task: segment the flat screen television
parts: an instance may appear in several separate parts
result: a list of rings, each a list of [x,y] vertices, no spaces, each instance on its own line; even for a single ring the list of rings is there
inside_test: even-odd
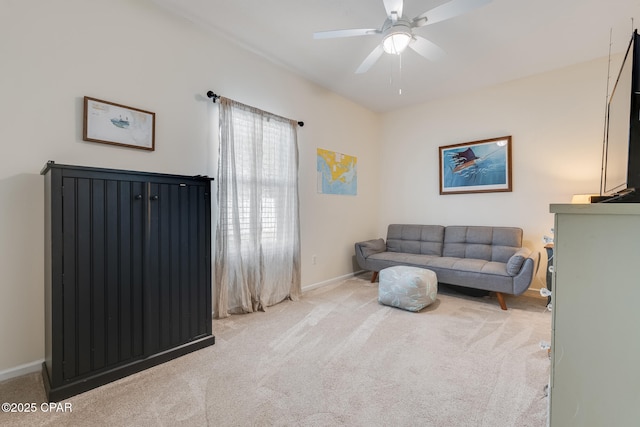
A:
[[[605,128],[605,141],[603,153],[601,188],[601,196],[596,201],[604,202],[627,201],[640,203],[640,38],[636,29],[632,35],[612,91],[608,101]]]

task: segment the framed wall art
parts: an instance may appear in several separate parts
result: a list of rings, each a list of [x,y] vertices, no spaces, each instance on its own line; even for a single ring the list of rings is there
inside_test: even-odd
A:
[[[491,192],[512,192],[512,164],[511,160],[512,146],[512,136],[502,137],[439,147],[440,195]]]
[[[153,151],[155,150],[155,113],[85,96],[84,101],[83,140]]]
[[[357,195],[357,157],[319,148],[317,148],[317,192],[323,194],[349,195],[353,196]]]

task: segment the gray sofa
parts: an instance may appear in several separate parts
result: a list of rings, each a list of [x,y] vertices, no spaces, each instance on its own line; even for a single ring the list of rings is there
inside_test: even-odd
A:
[[[355,243],[356,260],[362,269],[373,271],[371,282],[376,281],[378,272],[387,267],[399,265],[407,265],[425,268],[435,272],[440,283],[442,283],[495,292],[502,309],[507,309],[503,294],[520,295],[528,289],[532,281],[538,261],[531,257],[531,251],[522,246],[522,229],[513,227],[419,225],[407,224],[391,224],[388,228],[386,243],[382,238]]]

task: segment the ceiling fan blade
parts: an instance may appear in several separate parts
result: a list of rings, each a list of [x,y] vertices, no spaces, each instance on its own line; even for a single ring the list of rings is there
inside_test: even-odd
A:
[[[380,57],[384,52],[383,48],[381,44],[379,44],[365,59],[355,72],[357,74],[365,73]]]
[[[414,36],[414,40],[408,46],[422,56],[430,60],[435,61],[440,59],[445,56],[445,52],[438,46],[432,42],[422,37],[418,36]]]
[[[458,16],[490,3],[493,0],[454,0],[434,8],[416,17],[412,22],[414,27],[419,27],[436,23]]]
[[[403,11],[403,0],[383,0],[384,5],[388,18],[395,22],[397,19],[402,17]]]
[[[335,30],[316,32],[313,35],[314,39],[321,39],[336,38],[357,36],[361,36],[375,34],[379,34],[382,32],[377,29],[348,29],[346,30]]]

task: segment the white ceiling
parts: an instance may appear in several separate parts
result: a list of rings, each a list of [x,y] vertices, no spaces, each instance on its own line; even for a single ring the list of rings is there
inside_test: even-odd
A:
[[[416,29],[415,33],[435,43],[445,50],[446,56],[436,62],[428,61],[409,48],[400,57],[386,54],[365,74],[354,74],[357,67],[381,40],[380,35],[318,40],[312,39],[315,31],[356,28],[380,28],[387,17],[382,0],[153,0],[158,4],[238,44],[238,48],[248,49],[320,85],[375,111],[384,112],[590,60],[608,56],[610,47],[613,54],[625,50],[633,28],[637,28],[640,20],[640,0],[494,0],[487,5],[458,17]],[[404,15],[411,18],[446,2],[448,0],[404,0]]]

